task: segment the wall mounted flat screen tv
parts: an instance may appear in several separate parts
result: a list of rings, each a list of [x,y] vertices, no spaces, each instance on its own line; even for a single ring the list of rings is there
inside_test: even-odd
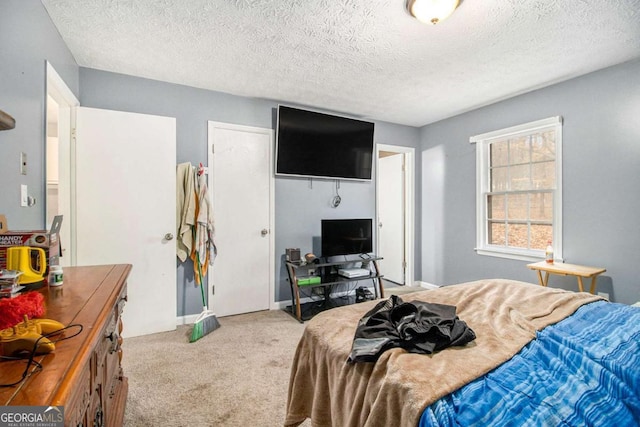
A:
[[[368,253],[372,252],[372,219],[326,219],[321,221],[321,248],[323,257],[328,257],[340,255],[347,255]]]
[[[336,179],[371,180],[374,143],[374,123],[295,108],[280,105],[278,108],[276,160],[276,175],[282,175]]]

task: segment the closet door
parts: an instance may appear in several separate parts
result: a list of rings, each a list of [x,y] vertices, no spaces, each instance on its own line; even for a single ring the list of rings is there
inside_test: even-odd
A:
[[[175,165],[176,161],[176,122],[174,118],[79,107],[76,116],[76,186],[76,243],[77,265],[113,264],[126,263],[134,265],[128,280],[128,302],[123,314],[124,336],[130,337],[175,329],[177,308],[175,247],[176,201]]]
[[[214,215],[215,239],[219,254],[210,270],[209,283],[213,290],[213,303],[211,307],[219,316],[231,315],[269,309],[274,298],[273,225],[273,181],[272,164],[273,130],[267,129],[213,122],[209,122],[209,184]]]

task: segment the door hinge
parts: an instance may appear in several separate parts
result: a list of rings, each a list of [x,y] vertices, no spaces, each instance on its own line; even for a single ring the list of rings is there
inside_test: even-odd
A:
[[[402,264],[402,268],[406,270],[407,266],[407,262],[405,261],[403,261]]]
[[[75,127],[71,129],[71,135],[72,139],[76,140],[76,129]]]
[[[215,154],[215,147],[213,143],[211,146],[211,153],[214,154]]]
[[[215,286],[213,286],[212,285],[211,290],[212,295],[215,295]],[[202,284],[201,285],[202,287]]]

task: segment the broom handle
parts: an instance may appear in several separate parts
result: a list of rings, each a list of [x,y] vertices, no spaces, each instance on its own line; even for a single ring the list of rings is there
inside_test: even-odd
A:
[[[201,293],[202,295],[203,308],[208,309],[206,301],[205,294],[203,286],[204,286],[201,268],[201,265],[199,256],[199,252],[196,250],[196,256],[198,271],[200,282]]]

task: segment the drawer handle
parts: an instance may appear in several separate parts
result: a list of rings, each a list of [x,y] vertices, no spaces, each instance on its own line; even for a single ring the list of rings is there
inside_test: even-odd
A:
[[[112,332],[106,335],[105,334],[105,338],[110,340],[111,341],[111,345],[109,347],[109,353],[113,353],[118,350],[122,342],[122,340],[118,333],[119,332],[113,331]]]

